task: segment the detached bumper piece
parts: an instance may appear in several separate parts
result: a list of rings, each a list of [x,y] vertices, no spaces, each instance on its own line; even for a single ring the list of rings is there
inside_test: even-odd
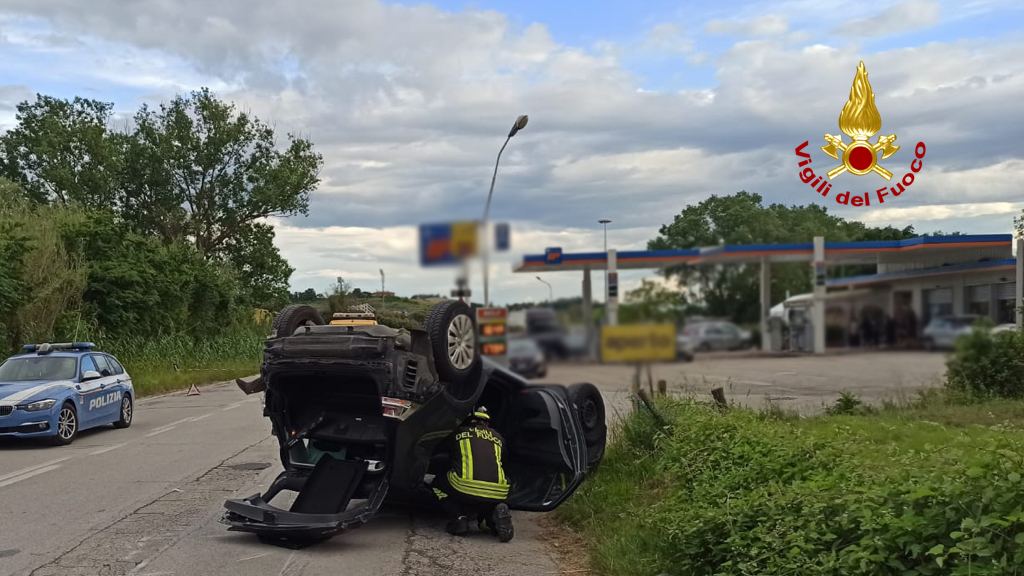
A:
[[[340,460],[324,454],[318,461],[312,472],[306,475],[299,475],[292,471],[287,471],[278,476],[266,494],[258,494],[242,499],[230,499],[225,502],[226,512],[221,521],[229,526],[229,530],[255,533],[264,541],[292,548],[300,548],[329,538],[347,529],[358,527],[372,518],[381,506],[388,490],[388,480],[384,475],[364,502],[350,507],[353,494],[367,470],[366,461]],[[298,495],[289,510],[280,509],[268,503],[283,490],[297,491]]]

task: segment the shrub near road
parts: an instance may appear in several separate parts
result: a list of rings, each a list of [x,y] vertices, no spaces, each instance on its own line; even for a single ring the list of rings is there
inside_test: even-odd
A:
[[[832,416],[806,420],[788,419],[739,410],[724,412],[687,401],[669,401],[661,407],[672,426],[660,431],[647,413],[634,414],[624,425],[595,479],[582,487],[563,514],[591,542],[592,564],[602,574],[651,576],[655,574],[846,575],[1024,574],[1024,437],[1016,427],[953,427],[892,415]]]

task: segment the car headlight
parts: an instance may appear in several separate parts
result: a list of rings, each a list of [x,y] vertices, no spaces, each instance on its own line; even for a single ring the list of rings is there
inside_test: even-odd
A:
[[[46,399],[26,404],[18,405],[17,408],[27,411],[32,412],[46,410],[52,408],[57,401],[53,399]]]

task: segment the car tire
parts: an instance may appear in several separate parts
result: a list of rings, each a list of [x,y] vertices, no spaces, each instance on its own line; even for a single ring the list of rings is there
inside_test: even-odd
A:
[[[75,406],[70,402],[66,402],[62,405],[58,416],[57,433],[48,439],[51,445],[60,446],[71,444],[77,435],[79,428],[79,423]]]
[[[425,327],[430,343],[438,376],[442,381],[459,388],[468,383],[478,380],[481,372],[481,363],[472,311],[466,303],[460,300],[440,302],[429,311],[425,321]]]
[[[320,313],[314,307],[307,305],[288,305],[276,316],[272,325],[272,332],[273,336],[278,338],[292,335],[299,327],[306,326],[324,325],[324,321]]]
[[[696,347],[697,351],[706,352],[708,352],[712,350],[711,345],[707,342],[702,342],[701,344]]]
[[[588,452],[588,470],[593,470],[603,457],[607,436],[606,413],[603,398],[598,389],[591,383],[579,383],[568,386],[568,397],[576,411],[583,430]]]
[[[132,424],[134,412],[133,400],[130,394],[124,393],[122,397],[118,420],[113,423],[114,428],[121,429],[127,428]]]

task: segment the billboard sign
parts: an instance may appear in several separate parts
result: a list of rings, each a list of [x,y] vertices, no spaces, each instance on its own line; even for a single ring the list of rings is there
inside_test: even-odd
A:
[[[463,259],[477,255],[478,246],[478,225],[476,221],[460,221],[444,223],[421,224],[419,228],[420,261],[422,266],[439,266],[460,264]]]
[[[605,363],[640,363],[662,361],[673,361],[676,357],[676,328],[674,324],[633,324],[631,325],[606,325],[601,327],[601,361]]]

